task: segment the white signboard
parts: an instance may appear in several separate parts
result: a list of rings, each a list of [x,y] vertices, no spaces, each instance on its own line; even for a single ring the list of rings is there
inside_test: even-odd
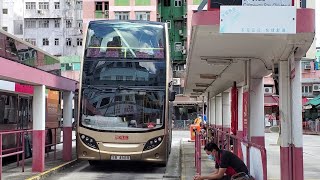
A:
[[[245,6],[292,6],[292,0],[242,0],[242,5]]]
[[[7,81],[1,80],[0,81],[0,90],[12,91],[13,93],[15,90],[15,84],[16,83]]]
[[[270,34],[296,34],[296,8],[292,6],[291,7],[285,6],[220,6],[220,33],[237,33]]]

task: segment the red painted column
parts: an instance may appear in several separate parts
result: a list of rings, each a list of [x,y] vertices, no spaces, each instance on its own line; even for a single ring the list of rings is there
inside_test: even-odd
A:
[[[63,159],[64,161],[68,161],[72,160],[72,109],[73,93],[71,92],[63,92],[63,134]]]
[[[237,134],[238,126],[238,91],[236,86],[236,82],[234,82],[234,85],[231,90],[231,132],[235,135]]]
[[[35,172],[43,172],[45,169],[45,130],[35,130],[33,131],[32,140],[32,145],[33,143],[32,152],[33,156],[32,157],[32,171]]]
[[[68,161],[72,160],[72,127],[63,127],[63,159],[64,161]]]
[[[34,88],[33,105],[33,129],[32,142],[33,146],[32,151],[32,171],[35,172],[43,172],[45,169],[45,96],[45,86],[43,85],[41,86],[35,86]]]

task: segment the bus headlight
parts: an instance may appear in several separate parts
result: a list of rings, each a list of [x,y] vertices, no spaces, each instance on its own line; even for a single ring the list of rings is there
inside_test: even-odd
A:
[[[162,142],[163,138],[163,136],[158,136],[160,137],[156,137],[149,140],[145,145],[143,150],[145,151],[146,150],[150,150],[156,147]]]
[[[90,147],[95,149],[99,149],[97,144],[95,140],[91,137],[83,134],[80,134],[80,138],[84,144],[85,144]]]

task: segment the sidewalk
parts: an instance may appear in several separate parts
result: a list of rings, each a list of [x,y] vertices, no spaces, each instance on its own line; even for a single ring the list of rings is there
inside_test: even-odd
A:
[[[189,142],[187,141],[190,140],[185,138],[181,140],[181,180],[193,180],[193,178],[196,173],[195,165],[194,142]],[[201,162],[201,174],[207,174],[211,173],[214,169],[215,166],[214,161],[208,159],[208,155],[203,150],[203,145],[201,148],[201,155],[202,153]]]
[[[36,172],[32,172],[32,158],[30,158],[25,160],[25,170],[26,171],[22,172],[22,166],[17,167],[17,163],[15,162],[5,166],[3,166],[2,180],[22,180],[27,179],[40,174]],[[54,168],[63,164],[68,163],[62,160],[62,144],[59,144],[58,146],[57,144],[56,161],[54,158],[54,152],[50,152],[48,157],[46,153],[45,160],[45,171]],[[75,139],[72,143],[73,152],[72,153],[72,159],[75,160],[76,158],[76,144]]]

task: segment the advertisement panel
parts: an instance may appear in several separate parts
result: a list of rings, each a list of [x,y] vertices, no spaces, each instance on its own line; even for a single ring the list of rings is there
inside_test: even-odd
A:
[[[245,6],[293,6],[294,2],[293,0],[242,0],[242,5]]]
[[[262,34],[296,34],[296,8],[292,6],[288,7],[289,6],[221,6],[220,15],[220,33],[239,33]]]
[[[46,99],[47,103],[46,110],[47,115],[46,122],[47,120],[46,126],[49,128],[58,127],[59,121],[61,117],[60,114],[61,111],[59,107],[59,91],[49,90],[48,89],[48,94]]]

